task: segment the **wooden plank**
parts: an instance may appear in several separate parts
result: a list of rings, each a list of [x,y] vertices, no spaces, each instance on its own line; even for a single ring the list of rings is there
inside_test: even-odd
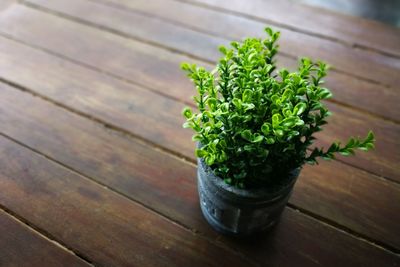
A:
[[[349,73],[353,75],[384,84],[396,89],[400,79],[397,74],[400,69],[400,59],[365,50],[355,49],[334,41],[320,38],[284,28],[278,27],[274,27],[282,32],[283,37],[280,42],[282,51],[295,57],[302,56],[307,56],[328,61],[337,71]],[[157,10],[162,10],[163,16],[185,24],[190,20],[190,26],[196,28],[200,28],[204,31],[210,32],[214,32],[218,31],[218,36],[224,36],[239,32],[242,32],[239,38],[247,36],[264,36],[263,29],[266,24],[247,19],[239,19],[235,16],[193,7],[190,9],[188,4],[183,8],[180,7],[186,4],[169,1],[164,1],[156,0],[161,7],[155,8],[156,11],[145,10],[146,13],[157,12]],[[58,6],[60,10],[68,10],[75,9],[69,4],[69,1],[64,1],[64,4],[47,0],[29,0],[33,2],[46,4],[50,7]],[[138,1],[123,1],[123,5],[133,6],[135,8],[144,6],[144,0]],[[82,12],[80,18],[85,18],[87,13]],[[150,2],[150,9],[157,4]],[[112,0],[121,5],[120,0]],[[165,13],[174,13],[167,15]],[[241,24],[244,20],[245,24]]]
[[[220,266],[224,264],[239,266],[251,266],[253,265],[236,254],[216,245],[169,221],[157,214],[81,176],[53,163],[29,150],[1,137],[0,142],[0,151],[3,156],[0,162],[0,183],[1,189],[0,202],[5,206],[34,225],[45,230],[57,239],[78,251],[96,265],[105,266]]]
[[[229,6],[222,0],[185,0],[189,2],[204,4],[222,10],[227,10],[250,17],[260,19],[267,23],[272,23],[280,25],[303,32],[344,43],[348,45],[367,49],[371,49],[399,57],[400,55],[400,30],[394,27],[370,20],[351,16],[320,8],[310,6],[286,0],[277,2],[272,0],[253,0],[245,2],[238,0],[230,1]]]
[[[366,170],[369,170],[376,174],[384,176],[399,181],[400,175],[400,145],[400,125],[384,121],[380,119],[344,108],[327,102],[327,107],[333,112],[333,116],[328,119],[329,124],[325,127],[324,131],[316,135],[317,139],[316,145],[322,145],[326,148],[331,144],[333,140],[339,138],[342,143],[346,142],[349,136],[365,136],[368,129],[372,129],[376,135],[376,149],[368,153],[359,152],[355,157],[337,157],[346,162]],[[386,165],[388,163],[392,166]]]
[[[127,7],[134,8],[139,11],[144,11],[153,15],[163,16],[164,20],[148,16],[140,13],[109,7],[89,1],[75,0],[70,1],[58,0],[53,1],[41,0],[29,0],[40,6],[72,17],[77,20],[83,20],[88,23],[92,23],[98,27],[105,27],[111,31],[168,47],[168,48],[211,61],[219,57],[218,46],[222,44],[228,44],[230,39],[240,39],[249,34],[249,27],[253,35],[260,36],[263,32],[264,24],[251,20],[245,23],[235,17],[194,7],[190,5],[164,1],[132,1],[126,2]],[[393,108],[400,100],[400,95],[395,92],[396,90],[371,83],[333,71],[329,76],[327,85],[332,87],[336,101],[342,102],[395,121],[400,121],[400,109]],[[196,19],[204,14],[207,18],[206,22],[230,27],[234,30],[225,31],[220,27],[214,27],[213,31],[221,30],[217,33],[228,38],[224,39],[188,29],[165,20],[173,19],[179,23],[186,23],[191,27],[198,25]],[[281,57],[279,66],[296,67],[297,62],[290,57]],[[284,44],[291,44],[299,38],[290,38],[285,42],[287,36],[283,36]],[[204,31],[211,26],[202,23],[197,27],[203,27]],[[216,23],[222,20],[229,23]],[[140,25],[140,27],[132,27],[132,25]],[[285,50],[289,51],[294,50],[290,48]],[[381,101],[372,101],[379,98]],[[169,32],[174,32],[173,36]],[[316,43],[311,40],[311,44]]]
[[[42,46],[55,52],[63,52],[65,56],[72,58],[92,67],[100,66],[108,72],[117,74],[128,80],[139,81],[164,95],[185,101],[193,94],[193,87],[178,67],[179,62],[189,60],[188,58],[157,48],[123,38],[38,12],[31,22],[25,12],[37,12],[21,7],[25,11],[21,13],[15,12],[18,21],[31,26],[32,30],[26,31],[10,18],[0,25],[0,27],[6,24],[10,25],[10,32],[24,32],[18,36],[23,36],[25,41],[32,42]],[[341,124],[331,124],[329,130],[324,132],[325,140],[347,139],[350,134],[364,134],[371,128],[377,132],[377,147],[375,151],[367,154],[361,152],[357,157],[350,159],[352,164],[377,174],[399,181],[400,177],[398,162],[400,161],[400,144],[398,140],[400,125],[391,123],[345,108],[330,104],[329,107],[335,107],[335,116],[331,119]],[[1,76],[28,87],[32,87],[46,95],[53,92],[57,101],[62,103],[69,101],[80,108],[92,105],[90,113],[94,116],[98,116],[97,112],[108,118],[113,117],[109,122],[121,128],[134,132],[141,125],[132,123],[131,114],[126,114],[127,120],[120,113],[108,114],[109,104],[105,104],[104,110],[96,106],[91,98],[83,102],[79,92],[76,97],[76,101],[61,97],[60,93],[55,93],[53,87],[47,90],[41,80],[37,79],[39,75],[46,75],[42,78],[57,83],[63,94],[67,94],[66,85],[76,82],[68,76],[67,81],[60,82],[58,77],[66,72],[59,72],[58,76],[43,74],[61,66],[54,66],[48,67],[46,61],[47,55],[22,46],[5,39],[0,45],[3,47],[2,58]],[[169,122],[174,121],[174,125],[163,125],[173,132],[177,130],[182,121],[180,114],[181,107],[169,101],[164,104],[165,110],[150,100],[143,101],[139,107],[133,97],[129,98],[130,102],[116,94],[112,98],[122,102],[120,108],[125,110],[130,107],[136,111],[153,113],[158,109],[160,114],[168,110],[167,116]],[[155,143],[181,154],[189,158],[193,156],[193,146],[180,140],[188,140],[190,135],[188,131],[176,134],[157,136],[163,133],[154,128]],[[38,64],[45,64],[41,69],[42,74],[38,74],[35,70]],[[158,122],[152,125],[148,124],[147,128],[157,127],[162,124]],[[150,102],[156,109],[143,108]],[[147,133],[139,132],[144,139]],[[48,17],[49,21],[43,21],[43,17]],[[49,38],[45,36],[57,36],[57,38]],[[93,86],[92,90],[97,90],[97,86]],[[74,43],[70,40],[81,40]],[[354,125],[358,127],[348,127]],[[94,107],[97,111],[93,112]],[[157,115],[153,118],[158,119]]]
[[[160,152],[136,141],[108,131],[92,122],[63,110],[39,99],[2,85],[0,92],[0,123],[2,132],[94,179],[140,202],[190,228],[216,238],[215,234],[204,223],[198,207],[194,167],[176,158]],[[363,235],[400,249],[400,244],[397,236],[400,234],[396,218],[400,212],[400,187],[366,173],[336,162],[337,163],[324,163],[317,167],[306,167],[303,171],[290,204],[292,204],[335,222]],[[229,242],[229,238],[221,240],[235,249],[236,245]],[[249,252],[251,257],[257,256],[261,249],[254,252]],[[262,255],[258,255],[259,260],[265,260]],[[92,98],[97,98],[97,94],[93,92]],[[181,142],[190,143],[189,138]]]
[[[19,221],[12,217],[2,210],[0,210],[0,231],[1,235],[0,242],[0,266],[7,266],[11,267],[24,266],[38,267],[47,266],[49,267],[54,266],[58,267],[63,266],[67,267],[72,266],[85,266],[87,267],[92,266],[65,249],[39,234]]]
[[[0,16],[0,31],[26,41],[30,44],[45,48],[72,58],[78,61],[106,71],[119,69],[113,73],[134,82],[147,85],[153,89],[168,95],[183,95],[180,99],[188,100],[192,90],[181,91],[182,80],[188,89],[191,83],[185,79],[183,74],[179,67],[179,63],[188,59],[187,57],[142,43],[124,38],[62,19],[19,5],[9,9]],[[55,23],[52,25],[46,25],[42,23]],[[156,72],[158,79],[153,79]],[[57,36],[57,38],[47,38],[50,36]],[[123,56],[126,62],[121,62]],[[101,65],[106,63],[106,69]]]

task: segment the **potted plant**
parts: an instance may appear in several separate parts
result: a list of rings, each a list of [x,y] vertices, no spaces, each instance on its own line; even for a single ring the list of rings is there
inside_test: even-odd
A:
[[[370,131],[365,139],[351,138],[345,145],[335,142],[327,149],[315,147],[311,149],[315,133],[321,131],[327,117],[331,114],[321,101],[331,97],[331,91],[323,86],[323,79],[327,73],[328,66],[322,62],[313,62],[307,58],[301,58],[297,72],[290,72],[286,69],[277,70],[274,58],[278,50],[277,40],[280,33],[266,27],[268,37],[263,40],[256,38],[248,38],[241,42],[231,42],[231,48],[220,47],[219,51],[223,54],[213,72],[192,64],[183,63],[181,67],[194,83],[198,93],[194,100],[198,108],[198,113],[186,107],[183,112],[186,121],[183,126],[194,130],[193,140],[198,143],[195,153],[198,158],[198,188],[202,212],[209,223],[217,230],[223,233],[246,236],[269,228],[277,222],[289,198],[296,180],[304,163],[317,164],[317,158],[335,159],[335,152],[346,156],[354,154],[355,148],[366,151],[374,147],[374,134]]]

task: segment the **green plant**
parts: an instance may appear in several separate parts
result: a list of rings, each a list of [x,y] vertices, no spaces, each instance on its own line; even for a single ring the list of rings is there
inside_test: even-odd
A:
[[[289,171],[306,163],[317,163],[317,158],[334,159],[336,152],[346,156],[353,154],[355,149],[368,150],[374,147],[374,134],[370,131],[365,139],[351,138],[345,145],[335,142],[326,150],[317,147],[308,152],[315,138],[314,134],[322,129],[327,117],[331,114],[321,101],[333,96],[328,88],[323,87],[323,79],[327,73],[328,66],[320,61],[315,63],[307,58],[302,58],[297,72],[290,72],[284,68],[277,71],[274,58],[278,50],[277,40],[280,33],[266,27],[267,39],[247,38],[241,43],[231,42],[232,48],[220,47],[220,51],[223,55],[216,67],[212,72],[192,64],[183,63],[181,67],[194,83],[198,93],[194,98],[198,108],[198,113],[194,113],[190,108],[186,107],[183,112],[186,121],[182,127],[194,129],[193,140],[201,143],[201,147],[196,150],[196,156],[204,159],[217,175],[227,183],[240,188],[248,188],[279,183],[279,178]]]

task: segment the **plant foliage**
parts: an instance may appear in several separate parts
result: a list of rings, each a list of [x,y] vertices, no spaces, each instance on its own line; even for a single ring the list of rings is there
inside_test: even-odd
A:
[[[264,39],[248,38],[241,43],[232,41],[230,49],[223,46],[219,49],[223,56],[219,61],[215,70],[211,72],[194,64],[183,63],[181,66],[188,76],[193,81],[198,93],[194,98],[198,108],[197,114],[187,107],[183,112],[186,121],[182,127],[194,129],[193,140],[200,143],[201,147],[196,150],[196,156],[204,159],[217,175],[229,184],[241,188],[248,188],[279,183],[277,179],[289,171],[306,163],[317,163],[317,158],[334,159],[336,152],[346,156],[353,154],[355,149],[368,150],[374,147],[374,134],[370,131],[365,139],[351,138],[345,145],[335,142],[326,150],[317,147],[312,150],[308,150],[315,138],[314,134],[320,131],[331,113],[321,101],[332,97],[331,91],[323,86],[323,79],[327,73],[328,66],[321,61],[313,63],[309,58],[301,58],[297,72],[290,72],[286,69],[277,70],[274,58],[278,51],[277,41],[280,33],[266,27],[268,37]]]

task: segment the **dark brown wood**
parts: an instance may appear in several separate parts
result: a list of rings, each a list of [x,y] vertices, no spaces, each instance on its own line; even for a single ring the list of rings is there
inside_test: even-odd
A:
[[[265,21],[265,23],[273,23],[294,29],[300,32],[304,32],[345,43],[350,46],[353,46],[380,51],[400,57],[400,29],[369,20],[355,17],[320,8],[305,5],[286,0],[277,2],[272,0],[253,0],[245,2],[238,0],[231,1],[228,6],[224,0],[188,0],[189,2],[198,3],[202,3],[220,9],[228,10]],[[122,1],[129,2],[124,0],[111,0],[114,1]]]
[[[246,19],[244,24],[242,19],[231,15],[215,12],[186,4],[169,1],[125,1],[126,9],[120,5],[119,9],[90,1],[75,0],[71,1],[59,0],[52,1],[44,0],[31,0],[29,2],[65,16],[70,16],[77,20],[92,23],[98,27],[105,27],[110,31],[160,45],[213,62],[219,57],[218,46],[222,44],[228,45],[231,39],[240,39],[248,35],[262,36],[264,23]],[[335,96],[335,100],[381,116],[395,121],[400,122],[400,109],[392,109],[400,100],[399,96],[394,88],[388,88],[340,73],[333,70],[329,76],[327,85],[331,87]],[[299,38],[291,36],[292,32],[284,32],[283,39],[283,50],[287,53],[297,53],[296,49],[285,47],[296,43]],[[297,64],[296,60],[289,57],[282,56],[277,65],[294,68]],[[221,38],[186,28],[176,23],[181,23],[193,28],[197,27],[204,31],[210,31],[227,38]],[[153,18],[139,12],[144,12],[156,16],[161,16],[165,19]],[[200,17],[207,17],[204,23],[198,23]],[[308,40],[307,44],[319,44],[314,40]],[[303,50],[304,44],[299,44],[295,46]],[[315,53],[315,49],[308,51],[311,55]],[[218,21],[227,21],[228,23],[218,23]],[[140,25],[140,27],[132,27],[132,25]],[[381,101],[372,101],[379,98]],[[175,24],[169,21],[174,20]],[[332,53],[327,54],[333,57]],[[300,51],[298,53],[306,55]]]
[[[48,61],[50,56],[46,54],[5,39],[0,44],[3,48],[2,59],[1,76],[27,87],[31,87],[44,95],[54,98],[59,102],[64,103],[70,102],[81,111],[84,106],[84,111],[94,116],[100,116],[93,113],[93,108],[103,116],[112,117],[109,122],[121,128],[132,130],[146,126],[149,130],[153,130],[153,136],[161,135],[161,139],[156,138],[153,142],[188,157],[193,157],[193,145],[181,141],[190,139],[190,131],[178,131],[183,120],[180,114],[183,106],[174,101],[164,100],[162,106],[151,100],[155,95],[150,93],[144,101],[134,92],[128,91],[131,97],[114,93],[111,97],[104,94],[104,105],[99,108],[100,99],[94,100],[88,95],[89,99],[83,101],[84,93],[74,85],[77,79],[82,79],[85,84],[87,79],[82,73],[83,70],[76,71],[77,78],[72,80],[72,76],[63,76],[66,70],[55,72],[57,68],[68,69]],[[188,59],[183,56],[174,54],[164,50],[142,44],[110,34],[98,31],[54,17],[45,24],[54,24],[54,28],[47,27],[40,22],[41,18],[38,13],[30,23],[33,29],[26,31],[20,27],[9,32],[24,32],[25,40],[37,43],[54,51],[61,51],[68,56],[81,61],[94,67],[100,66],[109,72],[116,73],[124,78],[142,82],[162,94],[166,94],[182,101],[187,100],[194,92],[193,86],[188,81],[178,67],[179,62]],[[370,128],[377,131],[377,147],[374,152],[366,154],[360,153],[358,157],[352,158],[351,162],[355,165],[370,171],[399,181],[400,177],[398,164],[400,157],[400,144],[398,140],[400,126],[350,109],[331,104],[335,113],[331,120],[340,124],[332,123],[324,134],[325,141],[340,139],[344,141],[352,134],[365,135]],[[147,117],[156,119],[153,123],[137,124]],[[151,139],[150,132],[138,132],[142,138]],[[126,111],[112,113],[108,110],[115,104],[116,108]],[[74,101],[69,97],[61,96],[72,92],[79,101]],[[35,71],[37,64],[44,64],[40,74]],[[62,24],[63,39],[57,29],[57,23]],[[70,40],[81,40],[79,45],[74,46]],[[95,82],[90,90],[100,91]],[[47,85],[42,83],[43,79],[53,80]],[[46,39],[46,36],[58,35],[56,39]],[[123,114],[127,111],[141,111],[133,114]],[[164,122],[165,131],[157,130]],[[58,94],[54,88],[53,79],[58,86]],[[169,120],[161,120],[159,116],[167,116]],[[139,116],[139,120],[132,121],[133,116]],[[102,89],[105,94],[112,89]],[[26,17],[21,16],[19,20],[24,21]],[[42,79],[36,79],[39,75],[43,75]],[[167,76],[162,73],[166,68]],[[86,52],[86,47],[90,47],[90,51]],[[371,159],[367,165],[365,159]],[[113,101],[122,101],[117,104]],[[357,128],[353,127],[356,122]],[[145,111],[145,115],[140,114]]]
[[[125,79],[146,85],[152,89],[168,95],[179,95],[181,99],[188,101],[193,92],[190,88],[190,83],[179,68],[179,63],[189,59],[185,56],[174,53],[136,41],[131,40],[63,19],[20,5],[9,8],[0,15],[0,32],[8,34],[29,43],[55,52],[104,71],[109,71]],[[188,89],[183,91],[182,82]],[[47,38],[50,36],[57,36],[57,38]],[[153,77],[157,72],[157,78]]]
[[[25,225],[2,210],[0,210],[0,231],[1,235],[0,242],[0,266],[9,267],[16,266],[29,266],[33,267],[52,266],[56,267],[65,266],[65,267],[76,266],[89,267],[91,265],[76,256],[69,251],[38,233]]]
[[[120,192],[183,224],[192,229],[205,233],[209,236],[216,237],[204,223],[198,208],[194,166],[135,141],[109,132],[92,122],[73,114],[67,114],[64,110],[37,98],[2,85],[0,93],[0,103],[4,110],[0,114],[1,131],[27,145]],[[396,218],[400,212],[400,187],[366,173],[339,163],[323,163],[317,167],[306,167],[299,180],[291,204],[340,224],[356,232],[400,249],[400,244],[397,238],[400,234]],[[36,123],[46,117],[45,123]],[[370,191],[380,193],[379,198]],[[189,139],[181,141],[189,143]],[[95,92],[91,97],[97,97]],[[35,129],[30,131],[20,129]]]
[[[335,68],[339,71],[349,73],[358,77],[375,81],[396,88],[399,81],[397,74],[400,69],[400,59],[365,50],[355,49],[337,42],[320,38],[302,33],[275,26],[275,28],[281,31],[283,37],[280,42],[283,51],[295,57],[303,56],[307,56],[328,61]],[[190,20],[193,27],[197,28],[201,27],[204,31],[215,31],[214,29],[223,28],[222,33],[218,31],[218,36],[224,36],[230,32],[236,32],[241,31],[240,39],[247,36],[265,36],[263,29],[267,24],[263,22],[239,24],[243,20],[236,20],[237,16],[228,16],[222,13],[210,13],[209,10],[201,10],[193,8],[190,12],[185,12],[178,8],[184,3],[175,3],[175,7],[171,1],[159,1],[164,7],[163,13],[170,12],[175,13],[168,16],[173,17],[180,22]],[[70,5],[68,1],[54,3],[48,0],[30,0],[50,7],[59,6],[59,10],[67,13]],[[143,6],[142,4],[130,3],[134,1],[126,1],[124,5]],[[85,17],[82,11],[80,17]],[[101,19],[102,22],[108,19]],[[83,3],[83,7],[88,6]]]
[[[247,240],[237,240],[219,235],[204,221],[199,208],[191,131],[180,128],[183,121],[180,112],[195,90],[177,66],[181,61],[189,61],[210,67],[218,56],[216,45],[249,36],[261,36],[266,19],[262,10],[272,1],[249,0],[258,6],[240,9],[241,3],[235,0],[228,9],[218,0],[183,0],[178,1],[144,0],[31,0],[21,1],[8,0],[0,5],[0,115],[0,229],[5,238],[0,239],[0,266],[43,265],[57,265],[57,261],[69,266],[76,266],[73,261],[96,266],[387,266],[400,266],[400,229],[397,225],[400,212],[400,173],[399,110],[395,108],[400,96],[396,89],[399,81],[400,58],[397,52],[399,43],[386,45],[386,41],[398,38],[389,35],[397,31],[380,26],[382,39],[373,44],[370,33],[363,41],[359,35],[380,28],[356,19],[344,19],[321,34],[316,34],[319,26],[292,25],[299,18],[309,15],[316,10],[295,4],[289,9],[300,13],[288,15],[288,24],[272,18],[284,35],[280,64],[294,68],[296,55],[307,55],[324,59],[335,65],[327,83],[338,97],[327,105],[334,113],[325,132],[319,136],[318,144],[326,146],[338,137],[342,142],[350,135],[364,135],[370,127],[376,132],[378,143],[375,152],[304,168],[280,224],[270,232]],[[269,12],[282,15],[287,2],[282,1],[270,8]],[[322,25],[343,18],[332,13],[323,18],[316,16]],[[336,25],[348,25],[340,36]],[[49,264],[43,263],[48,254]]]
[[[224,264],[239,266],[253,266],[250,262],[244,260],[237,254],[218,246],[149,210],[93,182],[54,163],[43,157],[0,136],[0,151],[2,155],[7,154],[0,162],[0,176],[2,191],[0,202],[5,206],[37,227],[45,230],[56,239],[79,251],[95,265],[108,266],[220,266]],[[388,255],[385,259],[391,261],[396,260]],[[379,253],[384,252],[374,250]]]
[[[368,153],[358,152],[356,157],[351,157],[345,158],[341,156],[337,157],[353,165],[372,172],[399,181],[400,175],[400,145],[399,139],[400,133],[400,125],[382,120],[378,118],[357,112],[347,108],[340,107],[331,103],[327,103],[328,108],[333,112],[333,116],[328,119],[329,124],[324,129],[324,131],[316,135],[317,139],[316,145],[323,145],[326,149],[334,140],[338,140],[343,143],[347,142],[348,136],[365,136],[368,130],[372,129],[376,135],[376,149]]]
[[[59,58],[47,54],[6,39],[1,38],[0,45],[0,71],[2,77],[28,88],[34,88],[35,91],[63,104],[87,114],[111,123],[128,131],[133,132],[142,138],[150,140],[161,146],[189,157],[193,155],[194,144],[180,142],[184,140],[190,140],[192,134],[188,131],[181,131],[183,121],[179,116],[184,106],[183,104],[134,85],[119,80],[82,67]],[[188,91],[192,89],[188,85]]]

